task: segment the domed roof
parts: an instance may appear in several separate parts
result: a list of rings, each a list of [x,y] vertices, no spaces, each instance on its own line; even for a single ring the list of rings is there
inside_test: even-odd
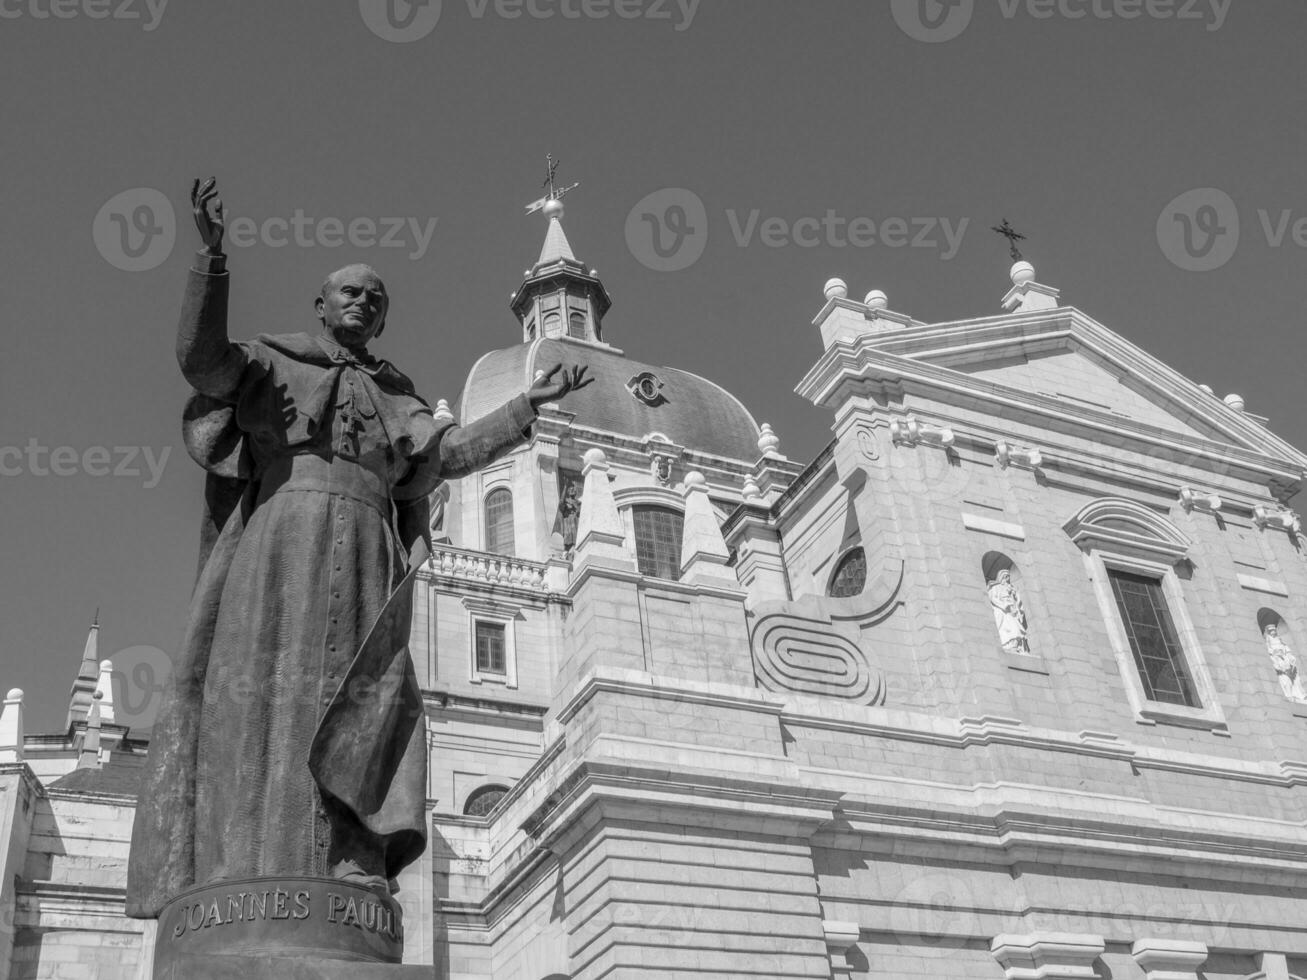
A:
[[[741,403],[723,388],[691,372],[636,362],[613,350],[562,338],[540,338],[535,341],[485,354],[470,371],[460,399],[459,420],[465,423],[478,419],[529,388],[537,370],[547,370],[557,363],[586,364],[595,382],[569,394],[559,406],[575,416],[576,424],[640,440],[656,431],[686,449],[751,462],[758,458],[759,426]],[[646,375],[653,376],[636,395],[630,387]]]

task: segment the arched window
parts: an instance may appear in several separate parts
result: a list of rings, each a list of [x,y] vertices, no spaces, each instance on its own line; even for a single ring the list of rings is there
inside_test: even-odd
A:
[[[513,518],[513,505],[511,491],[503,487],[493,490],[485,499],[485,550],[493,554],[512,555],[515,549]]]
[[[547,337],[552,337],[557,336],[560,332],[560,323],[561,319],[560,314],[556,311],[544,313],[542,324],[542,336]]]
[[[866,562],[864,548],[856,547],[849,550],[840,560],[831,578],[827,594],[834,598],[842,598],[854,596],[862,592],[866,581]]]
[[[509,791],[509,787],[497,783],[477,788],[467,799],[464,809],[464,814],[470,816],[483,817],[489,814]]]
[[[585,339],[586,335],[586,319],[584,313],[575,310],[570,312],[569,316],[568,333],[569,337],[581,339]]]
[[[640,574],[671,580],[679,580],[681,563],[681,545],[683,530],[683,514],[670,508],[650,505],[641,505],[633,507],[633,517],[637,560]]]

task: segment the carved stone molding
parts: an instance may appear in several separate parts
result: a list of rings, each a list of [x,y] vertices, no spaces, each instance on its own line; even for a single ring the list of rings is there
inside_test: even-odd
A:
[[[1106,943],[1100,935],[1057,933],[1033,933],[1024,935],[1001,935],[994,938],[991,944],[991,953],[1003,968],[1005,980],[1091,980],[1099,975],[1093,964],[1104,952]]]
[[[946,449],[954,445],[955,437],[952,429],[946,426],[934,426],[923,423],[914,417],[910,416],[901,420],[895,420],[890,423],[890,431],[892,440],[895,445],[911,447],[923,445]]]
[[[858,923],[850,921],[823,920],[822,924],[824,936],[831,963],[833,980],[851,977],[854,966],[848,962],[847,953],[859,939],[860,931]]]
[[[873,668],[860,648],[849,640],[833,632],[829,621],[781,613],[759,618],[752,635],[755,671],[762,686],[775,692],[790,692],[830,697],[866,704],[880,704],[885,698],[883,675]]]
[[[1295,512],[1287,508],[1274,508],[1263,505],[1259,505],[1254,508],[1254,520],[1257,526],[1262,529],[1271,528],[1286,531],[1297,536],[1302,534],[1301,520]]]
[[[1144,938],[1135,942],[1132,948],[1132,955],[1145,974],[1147,980],[1198,980],[1198,968],[1207,960],[1208,950],[1205,944],[1198,942]]]
[[[1182,507],[1188,512],[1197,511],[1205,513],[1218,513],[1222,510],[1224,503],[1221,497],[1215,493],[1208,493],[1186,486],[1179,491],[1178,499]]]
[[[995,445],[995,455],[998,465],[1002,468],[1013,466],[1030,469],[1037,469],[1042,466],[1043,460],[1041,450],[1037,447],[1015,445],[1004,440],[998,440]]]

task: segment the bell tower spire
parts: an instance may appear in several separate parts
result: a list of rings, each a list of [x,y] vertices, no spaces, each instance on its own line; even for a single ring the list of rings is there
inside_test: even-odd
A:
[[[537,262],[526,271],[523,282],[512,296],[511,307],[522,325],[524,343],[542,337],[603,343],[602,318],[611,306],[611,299],[594,269],[589,270],[575,257],[562,226],[564,211],[562,198],[579,185],[577,181],[560,188],[555,180],[559,162],[547,154],[547,175],[543,184],[547,194],[526,206],[527,214],[542,212],[548,223],[544,242]]]

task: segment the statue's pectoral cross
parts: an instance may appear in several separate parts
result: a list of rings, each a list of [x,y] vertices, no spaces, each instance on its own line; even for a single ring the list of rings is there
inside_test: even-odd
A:
[[[343,396],[336,406],[340,427],[340,442],[338,453],[343,456],[357,458],[361,448],[360,444],[365,420],[376,418],[376,410],[366,404],[366,399],[360,399],[353,380],[347,376],[343,384]]]
[[[993,226],[991,230],[1006,238],[1009,242],[1011,259],[1018,261],[1022,260],[1022,255],[1016,244],[1017,240],[1025,240],[1026,236],[1016,231],[1004,217],[1000,226]]]

